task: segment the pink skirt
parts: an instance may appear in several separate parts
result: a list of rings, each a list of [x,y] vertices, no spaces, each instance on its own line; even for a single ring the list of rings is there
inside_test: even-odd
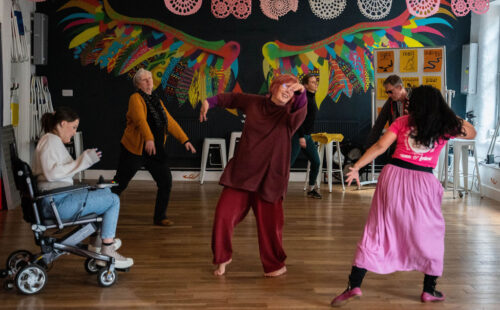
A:
[[[429,275],[442,276],[443,267],[445,224],[441,209],[443,187],[432,173],[407,169],[388,164],[383,169],[378,180],[371,207],[362,238],[359,242],[353,264],[358,267],[380,274],[385,274],[397,271],[406,271],[417,270]]]

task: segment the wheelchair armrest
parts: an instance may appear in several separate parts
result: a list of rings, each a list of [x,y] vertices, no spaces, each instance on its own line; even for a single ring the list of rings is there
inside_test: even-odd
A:
[[[75,185],[57,188],[52,190],[43,191],[39,192],[36,196],[36,200],[55,195],[65,193],[69,193],[92,188],[91,187],[91,186],[87,184],[77,184],[79,185]]]

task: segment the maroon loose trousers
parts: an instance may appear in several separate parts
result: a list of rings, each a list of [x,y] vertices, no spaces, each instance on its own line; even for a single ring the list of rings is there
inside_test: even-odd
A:
[[[282,197],[273,203],[262,200],[256,192],[251,192],[237,189],[225,186],[223,190],[216,208],[212,237],[212,249],[214,257],[213,264],[220,264],[225,262],[232,258],[232,238],[234,227],[243,220],[252,207],[255,216],[258,230],[258,236],[260,256],[265,273],[274,271],[283,267],[286,256],[282,246],[282,233],[284,222],[284,218],[282,204]]]

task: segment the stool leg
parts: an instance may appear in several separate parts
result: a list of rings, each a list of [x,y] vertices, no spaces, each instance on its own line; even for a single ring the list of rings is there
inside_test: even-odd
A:
[[[336,142],[337,152],[338,154],[339,168],[341,179],[342,186],[342,190],[345,191],[344,179],[343,172],[343,168],[341,158],[341,153],[340,144],[337,140]]]
[[[310,162],[308,161],[306,173],[304,188],[304,191],[306,191],[308,186],[309,177],[310,167]]]
[[[469,174],[468,167],[468,152],[469,148],[468,146],[464,146],[461,150],[462,154],[461,153],[462,159],[463,181],[464,189],[464,190],[467,195],[469,191],[468,182],[468,178]]]
[[[202,156],[201,166],[200,175],[200,184],[203,184],[204,180],[206,167],[209,149],[210,144],[205,141],[204,141],[203,145]]]
[[[317,178],[316,184],[318,189],[320,189],[321,181],[321,175],[323,172],[323,161],[325,149],[325,145],[321,143],[320,142],[319,149],[319,156],[320,160],[319,165],[319,172]]]
[[[449,178],[448,174],[448,170],[449,150],[449,144],[447,143],[445,147],[444,164],[443,163],[444,175],[444,190],[447,190],[449,181],[448,178]]]
[[[459,173],[460,167],[460,156],[461,152],[458,147],[456,143],[454,146],[453,153],[453,158],[454,164],[453,162],[454,167],[453,172],[453,197],[455,200],[458,187],[460,180],[460,171]]]
[[[220,151],[222,164],[223,170],[224,170],[227,164],[226,149],[225,143],[221,144],[221,149]]]
[[[333,153],[333,141],[332,141],[326,145],[326,154],[327,166],[328,180],[329,192],[332,192],[332,181],[333,173],[332,169]]]
[[[477,174],[478,185],[480,196],[481,199],[483,196],[481,181],[480,176],[479,168],[477,158],[477,153],[475,147],[475,143],[474,146],[474,150],[473,148],[474,154],[475,166],[475,170]]]

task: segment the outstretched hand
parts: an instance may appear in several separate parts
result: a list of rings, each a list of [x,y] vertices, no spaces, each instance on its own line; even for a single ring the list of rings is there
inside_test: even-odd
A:
[[[203,100],[201,104],[200,113],[199,119],[201,123],[202,122],[207,121],[207,115],[206,117],[209,108],[209,104],[207,100]]]
[[[197,153],[196,152],[195,148],[194,147],[190,142],[187,142],[184,144],[187,151],[192,153],[193,154]]]
[[[356,180],[356,183],[359,189],[360,185],[359,174],[359,168],[355,168],[353,165],[353,167],[349,167],[350,171],[346,174],[347,178],[346,180],[347,184],[347,186],[350,186],[353,180]]]

